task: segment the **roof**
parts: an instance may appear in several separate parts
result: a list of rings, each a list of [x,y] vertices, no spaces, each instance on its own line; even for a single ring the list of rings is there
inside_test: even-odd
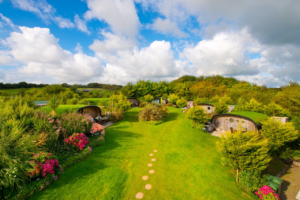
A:
[[[91,89],[76,89],[79,91],[94,91]]]
[[[201,103],[196,105],[205,105],[214,106],[212,107],[216,106],[212,103]]]
[[[46,104],[50,101],[34,101],[35,104],[40,105],[42,104]]]
[[[261,126],[261,121],[269,119],[268,118],[268,116],[264,114],[255,112],[247,111],[242,111],[240,112],[232,112],[223,114],[219,114],[215,115],[212,117],[212,122],[214,118],[214,117],[219,116],[223,116],[221,115],[228,116],[235,116],[242,117],[251,121],[255,124],[257,128],[260,128]]]

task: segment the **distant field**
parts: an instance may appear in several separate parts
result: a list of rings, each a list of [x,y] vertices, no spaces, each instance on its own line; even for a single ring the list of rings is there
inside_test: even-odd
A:
[[[20,93],[21,88],[17,88],[19,89],[1,89],[0,91],[2,91],[12,95],[16,95]],[[32,89],[34,88],[25,88],[23,89],[28,90]],[[43,88],[36,88],[34,89],[40,90]]]
[[[100,88],[78,88],[78,90],[88,89],[93,91],[94,92],[103,91],[104,93],[104,95],[111,95],[113,92],[109,90],[105,90]]]
[[[82,107],[86,106],[88,105],[84,105],[79,104],[75,105],[59,105],[57,109],[56,108],[56,112],[59,114],[62,114],[66,112],[69,109],[78,109]],[[37,109],[42,110],[43,110],[47,112],[48,113],[50,113],[52,109],[50,107],[46,106],[42,107]]]
[[[88,99],[92,105],[96,105],[100,102],[106,102],[110,99],[108,98],[88,98]]]

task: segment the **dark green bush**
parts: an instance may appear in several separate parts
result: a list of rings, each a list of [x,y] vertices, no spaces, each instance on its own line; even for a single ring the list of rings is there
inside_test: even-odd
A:
[[[156,121],[156,122],[165,120],[168,115],[168,111],[166,107],[162,105],[158,104],[148,104],[145,108],[140,111],[139,115],[139,119],[142,121],[148,121],[146,122],[152,121]]]
[[[262,176],[260,171],[255,170],[249,171],[248,171],[245,170],[240,172],[239,180],[241,185],[243,185],[249,192],[253,192],[259,190],[262,186],[266,185],[266,176]]]

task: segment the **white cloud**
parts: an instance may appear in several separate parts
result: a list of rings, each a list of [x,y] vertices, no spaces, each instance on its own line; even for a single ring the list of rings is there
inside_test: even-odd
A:
[[[1,21],[8,25],[12,28],[16,27],[15,26],[11,20],[3,15],[4,14],[0,13],[0,17]]]
[[[74,18],[74,22],[75,22],[77,28],[83,32],[86,32],[87,34],[91,34],[90,33],[87,28],[86,24],[87,23],[83,20],[76,14]]]
[[[249,74],[247,75],[257,74],[259,71],[258,66],[254,63],[250,62],[246,62],[244,54],[249,50],[250,45],[255,46],[256,42],[247,32],[247,30],[243,30],[240,32],[234,32],[220,33],[216,35],[213,39],[200,41],[196,46],[186,47],[181,54],[182,58],[185,58],[191,63],[189,67],[191,67],[195,74],[200,75],[234,75]]]
[[[68,19],[60,17],[54,17],[54,21],[56,21],[56,23],[60,26],[58,27],[65,28],[70,28],[74,27],[74,24]]]
[[[12,32],[10,36],[3,43],[10,50],[6,53],[13,57],[14,61],[22,64],[16,71],[8,71],[9,77],[12,77],[11,73],[17,72],[20,76],[25,74],[30,77],[34,77],[35,76],[40,77],[44,76],[52,78],[58,82],[66,82],[70,83],[83,82],[87,82],[94,77],[101,77],[104,68],[102,63],[99,58],[88,56],[79,51],[75,54],[72,53],[61,48],[58,43],[58,39],[51,34],[48,28],[41,28],[37,27],[33,28],[24,27],[20,27],[20,32]],[[18,80],[18,77],[14,78]]]
[[[172,35],[176,37],[187,37],[188,35],[188,34],[180,30],[176,23],[172,21],[169,19],[165,19],[157,18],[154,22],[154,23],[150,25],[150,28],[159,32],[163,34],[168,34]]]
[[[104,75],[99,81],[112,83],[125,84],[130,81],[133,82],[137,81],[139,79],[164,80],[179,75],[181,71],[180,66],[176,64],[173,52],[171,49],[171,43],[164,41],[155,41],[150,44],[150,46],[139,49],[136,47],[131,50],[118,51],[116,56],[111,56],[108,54],[101,54],[103,59],[107,62],[106,68],[104,70]]]
[[[102,33],[101,33],[104,38],[105,39],[101,41],[99,40],[94,40],[93,44],[91,46],[90,44],[90,49],[94,50],[96,53],[101,54],[112,53],[116,53],[117,51],[121,51],[131,49],[135,46],[136,41],[131,39],[127,39],[126,37],[118,35],[113,34],[108,32],[102,31]]]
[[[108,23],[112,31],[117,34],[121,34],[130,37],[135,37],[138,33],[139,26],[140,24],[133,0],[87,0],[87,4],[90,10],[85,13],[85,19],[89,20],[95,18],[101,21],[103,20]]]
[[[8,64],[12,62],[13,60],[11,57],[11,56],[3,54],[1,54],[2,53],[0,50],[0,61],[0,65]]]

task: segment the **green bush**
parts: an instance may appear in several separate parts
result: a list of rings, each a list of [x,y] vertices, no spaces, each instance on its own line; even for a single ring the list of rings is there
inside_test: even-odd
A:
[[[145,121],[147,122],[152,121],[161,122],[166,119],[166,118],[168,115],[168,111],[166,107],[162,105],[158,104],[148,104],[146,107],[141,110],[139,114],[139,118],[141,121]]]
[[[115,108],[114,112],[113,110],[112,112],[109,116],[109,118],[112,122],[116,122],[122,120],[124,116],[124,112],[123,110],[119,108]]]
[[[148,94],[144,96],[144,100],[149,103],[151,103],[153,101],[154,97],[152,95]]]
[[[141,102],[139,105],[139,107],[144,107],[148,104],[145,102]]]
[[[183,98],[181,98],[176,101],[176,105],[179,107],[186,107],[187,105],[187,101]]]
[[[173,104],[176,104],[176,102],[179,98],[176,94],[173,94],[169,95],[169,102]]]
[[[88,105],[90,104],[90,101],[88,99],[84,98],[85,99],[81,99],[79,102],[79,104]]]
[[[73,105],[77,104],[78,103],[78,99],[76,98],[71,98],[73,99],[68,99],[67,102],[68,104]]]
[[[217,114],[227,113],[229,109],[227,104],[226,103],[226,102],[221,99],[220,99],[216,105],[215,103],[215,107],[214,112]]]
[[[244,170],[240,172],[239,182],[249,191],[247,192],[254,192],[258,190],[263,186],[266,185],[266,176],[262,176],[260,171],[253,170],[249,171]]]
[[[206,114],[203,108],[199,106],[196,106],[192,108],[189,108],[187,114],[187,118],[193,121],[194,126],[197,127],[201,124],[204,124],[206,120]]]

